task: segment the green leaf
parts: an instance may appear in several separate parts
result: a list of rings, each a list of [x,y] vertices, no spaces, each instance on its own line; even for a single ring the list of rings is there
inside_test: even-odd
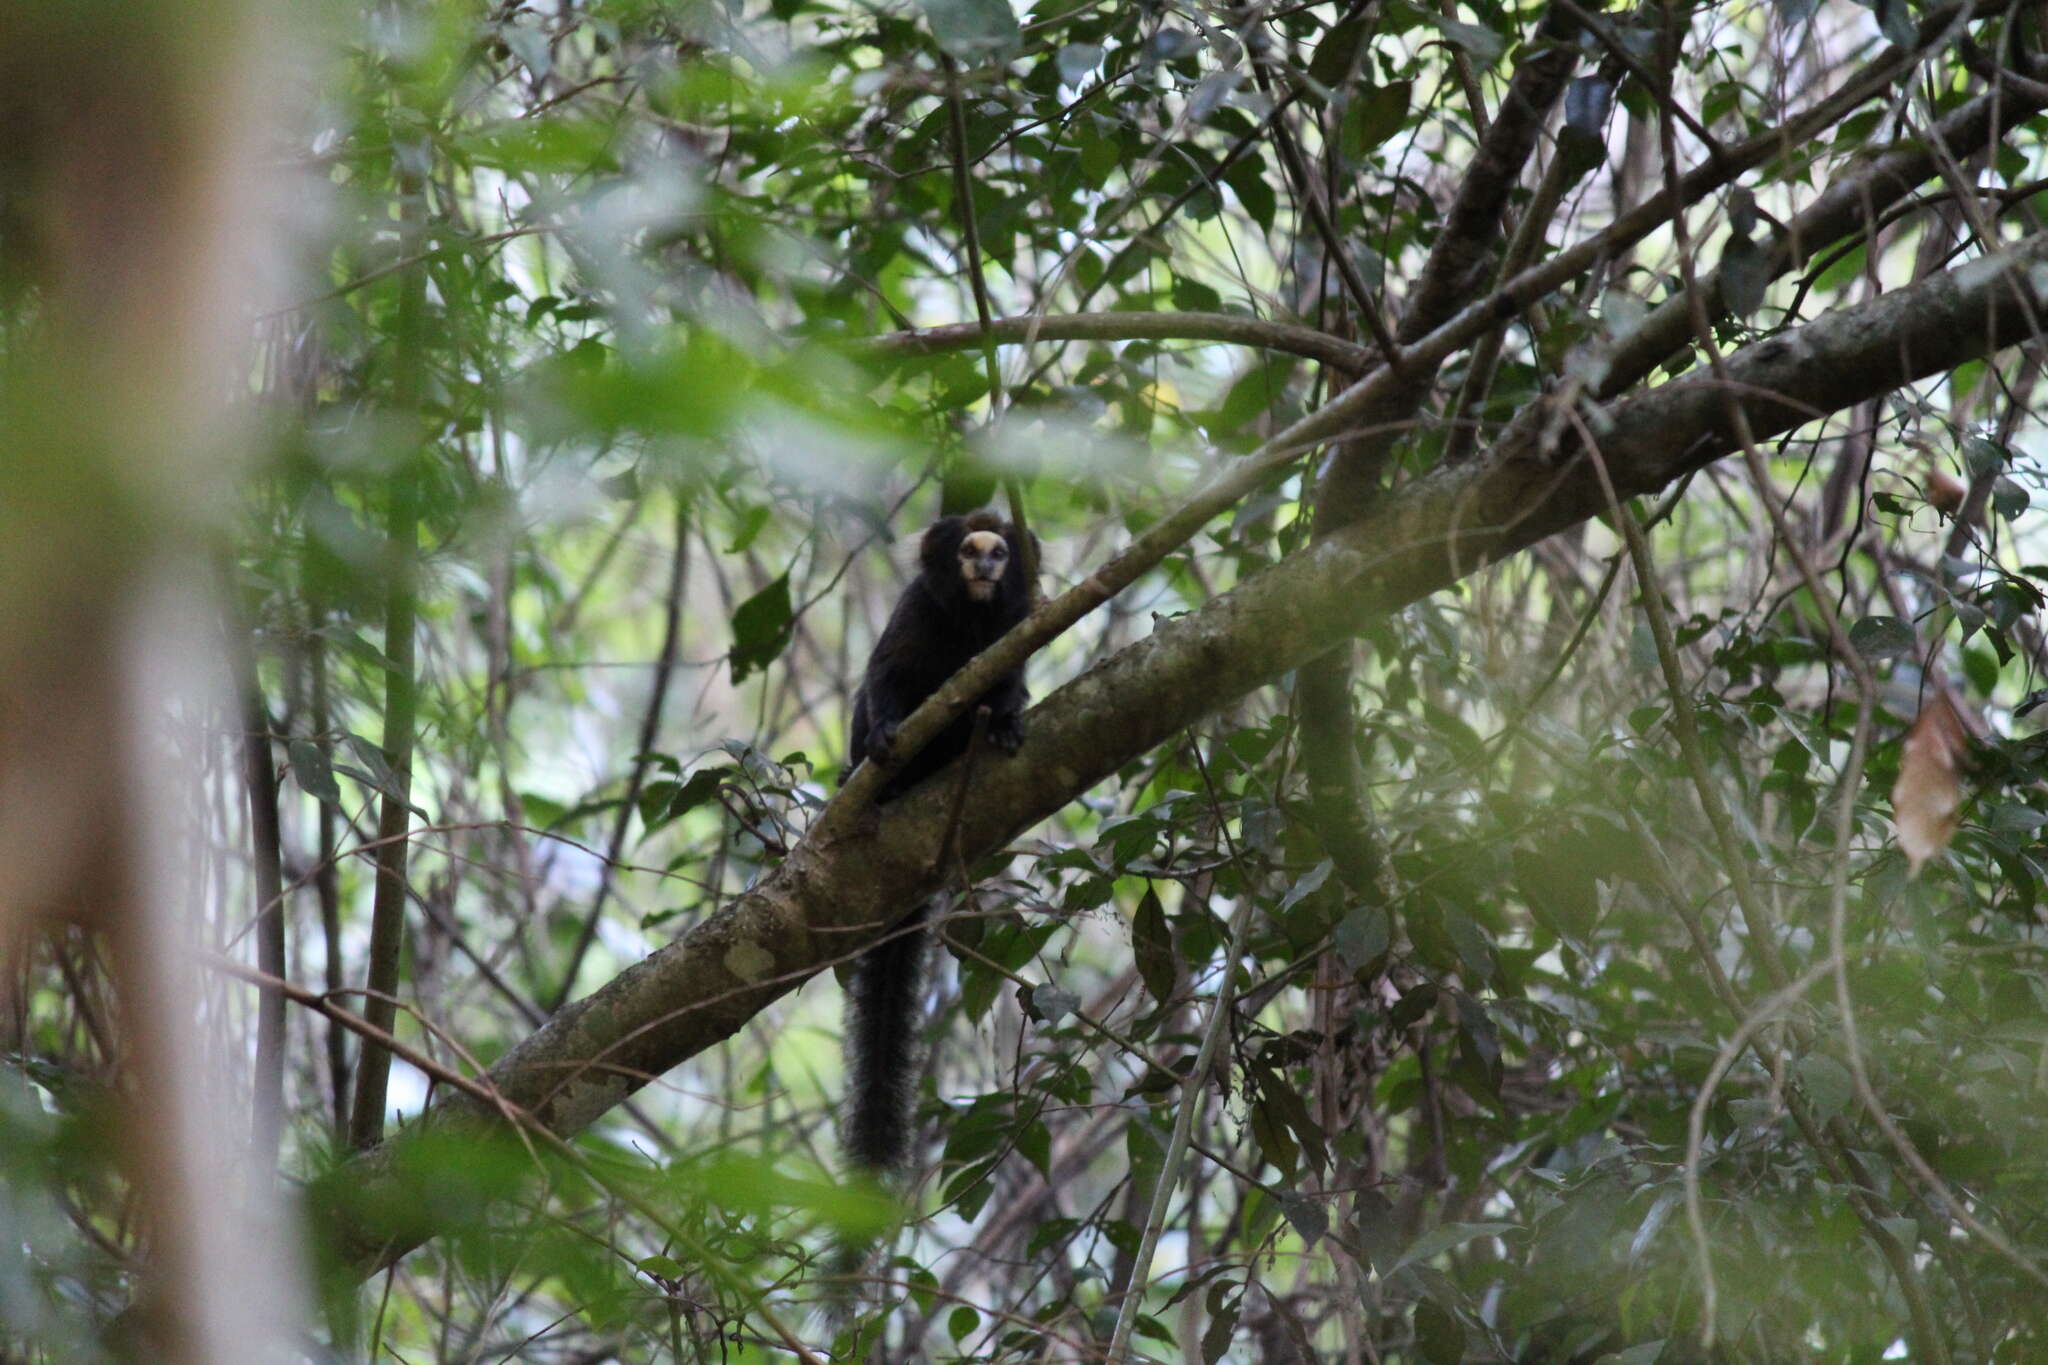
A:
[[[1761,307],[1771,281],[1771,253],[1744,235],[1731,235],[1724,245],[1719,267],[1719,287],[1722,300],[1732,316],[1741,319],[1751,316]]]
[[[1078,143],[1083,179],[1094,184],[1103,184],[1124,166],[1123,150],[1111,138],[1100,136],[1083,136]]]
[[[1990,697],[1996,689],[2000,670],[2000,661],[1989,651],[1979,648],[1970,648],[1962,651],[1962,664],[1965,677],[1979,696]],[[1988,637],[1996,641],[1996,636]]]
[[[1164,1149],[1153,1123],[1148,1119],[1135,1117],[1126,1126],[1126,1158],[1131,1178],[1139,1189],[1149,1192],[1158,1179],[1164,1160]]]
[[[740,515],[739,524],[733,539],[724,552],[729,555],[741,554],[751,547],[768,523],[773,509],[765,504],[746,508]]]
[[[1451,906],[1445,906],[1441,912],[1441,927],[1456,951],[1469,980],[1480,983],[1491,982],[1498,969],[1491,939],[1471,917]]]
[[[1328,30],[1317,45],[1308,67],[1308,75],[1325,88],[1335,90],[1347,79],[1362,44],[1372,31],[1371,16],[1361,14],[1337,24]]]
[[[703,768],[696,771],[685,781],[677,785],[663,817],[671,821],[715,798],[724,780],[738,770],[732,764],[712,768]]]
[[[524,120],[469,133],[452,144],[461,159],[475,166],[496,167],[518,175],[550,172],[575,174],[611,168],[615,162],[611,149],[611,131],[602,125],[584,122]],[[561,301],[555,298],[549,307],[559,306]]]
[[[993,1181],[989,1178],[1000,1161],[1000,1157],[991,1159],[956,1171],[943,1186],[942,1195],[945,1202],[956,1207],[960,1216],[969,1219],[976,1217],[993,1192]]]
[[[1907,0],[1860,0],[1876,17],[1879,29],[1887,41],[1895,47],[1906,49],[1912,47],[1916,36],[1916,27]]]
[[[934,36],[944,50],[963,63],[976,64],[1006,57],[1017,49],[1022,37],[1015,15],[1007,0],[919,0]]]
[[[1736,236],[1747,238],[1753,235],[1761,221],[1753,192],[1746,187],[1738,185],[1730,190],[1726,202],[1726,210],[1731,230]]]
[[[2024,488],[2009,478],[1999,476],[1993,483],[1991,493],[1992,505],[1998,516],[2008,521],[2016,521],[2027,509],[2030,504],[2030,496]]]
[[[1999,832],[2032,835],[2048,823],[2048,814],[2028,807],[2007,803],[2001,803],[1993,808],[1987,821],[1989,827]]]
[[[1271,231],[1277,212],[1277,194],[1265,178],[1263,165],[1256,157],[1245,157],[1233,164],[1225,173],[1223,179],[1235,194],[1248,215],[1264,230]]]
[[[1061,81],[1068,86],[1078,88],[1101,63],[1105,54],[1103,46],[1097,43],[1070,43],[1061,48],[1056,57],[1056,65]]]
[[[1813,1053],[1800,1060],[1796,1069],[1803,1089],[1814,1108],[1816,1117],[1824,1122],[1841,1115],[1855,1095],[1852,1075],[1843,1064],[1823,1053]]]
[[[1918,646],[1913,629],[1895,617],[1877,615],[1862,618],[1853,624],[1849,632],[1850,645],[1866,660],[1872,663],[1914,655]]]
[[[1238,1320],[1241,1297],[1222,1307],[1212,1307],[1209,1321],[1201,1337],[1200,1348],[1203,1365],[1215,1365],[1229,1351]],[[1212,1290],[1212,1300],[1215,1289],[1223,1286],[1214,1286]]]
[[[1179,276],[1174,276],[1170,296],[1175,309],[1194,312],[1213,312],[1221,310],[1222,300],[1215,289],[1206,284]]]
[[[1999,475],[2011,460],[2011,452],[1999,443],[1981,435],[1971,434],[1961,442],[1961,452],[1966,470],[1973,482]]]
[[[1660,675],[1661,663],[1654,633],[1646,621],[1637,621],[1632,625],[1628,642],[1628,655],[1631,668],[1649,678]]]
[[[1431,1365],[1461,1365],[1465,1357],[1466,1334],[1463,1326],[1454,1313],[1429,1298],[1417,1303],[1414,1313],[1414,1325],[1417,1347],[1423,1359]]]
[[[1188,97],[1185,107],[1185,118],[1192,124],[1205,123],[1221,107],[1234,91],[1242,78],[1242,74],[1235,69],[1208,73]]]
[[[1292,1180],[1298,1176],[1299,1145],[1273,1102],[1271,1093],[1262,1088],[1261,1093],[1247,1106],[1252,1136],[1266,1162],[1279,1171],[1285,1179]]]
[[[1465,1059],[1479,1075],[1479,1080],[1488,1093],[1497,1093],[1501,1082],[1501,1045],[1496,1025],[1481,1001],[1459,991],[1453,997],[1457,1005],[1458,1031],[1460,1047]],[[1485,949],[1490,957],[1493,951],[1490,942]]]
[[[1340,150],[1346,159],[1355,163],[1364,160],[1368,154],[1400,130],[1406,117],[1412,95],[1413,82],[1401,81],[1354,95],[1345,112],[1340,135]]]
[[[1483,67],[1490,67],[1502,57],[1506,50],[1506,41],[1489,28],[1456,20],[1431,12],[1424,16],[1451,44],[1461,49]]]
[[[1430,1229],[1414,1240],[1394,1263],[1383,1273],[1383,1277],[1390,1277],[1404,1267],[1430,1260],[1443,1253],[1480,1237],[1496,1237],[1520,1230],[1517,1224],[1496,1222],[1449,1223]]]
[[[1163,1006],[1171,1000],[1178,980],[1177,966],[1169,929],[1162,902],[1149,883],[1140,899],[1133,923],[1133,943],[1135,964],[1148,993]]]
[[[1327,1234],[1329,1220],[1327,1210],[1322,1200],[1291,1193],[1281,1193],[1277,1199],[1283,1215],[1308,1247],[1312,1247]]]
[[[1144,51],[1145,60],[1149,63],[1163,63],[1179,61],[1197,56],[1204,48],[1203,40],[1193,31],[1173,25],[1166,25],[1157,30],[1147,42]]]
[[[526,68],[534,82],[544,81],[553,69],[553,52],[549,37],[539,29],[536,22],[526,22],[527,16],[517,16],[497,29],[499,39]]]
[[[518,798],[527,821],[544,830],[552,829],[560,823],[568,813],[568,806],[558,800],[530,792],[521,792]]]
[[[1021,1002],[1028,1017],[1049,1027],[1057,1024],[1062,1018],[1077,1011],[1080,1004],[1079,997],[1074,993],[1052,985],[1037,985],[1024,988],[1026,993]]]
[[[1597,75],[1577,78],[1567,87],[1564,124],[1560,132],[1559,151],[1564,160],[1566,181],[1573,184],[1604,162],[1607,153],[1606,126],[1613,107],[1615,87],[1612,81]]]
[[[1330,859],[1324,859],[1296,880],[1277,907],[1278,912],[1285,912],[1322,887],[1330,875],[1333,865]]]
[[[1433,982],[1424,981],[1405,991],[1389,1012],[1389,1019],[1396,1030],[1404,1030],[1422,1018],[1436,1005],[1441,989]]]
[[[1026,1257],[1034,1259],[1041,1253],[1071,1236],[1082,1226],[1080,1220],[1069,1217],[1048,1219],[1038,1224],[1033,1230],[1026,1249]]]
[[[1176,1341],[1174,1334],[1155,1317],[1139,1313],[1134,1319],[1133,1336],[1170,1344]],[[1106,1331],[1101,1334],[1106,1337],[1110,1334]],[[1113,1323],[1114,1315],[1108,1320]]]
[[[1013,1136],[1017,1150],[1047,1179],[1051,1179],[1051,1138],[1049,1130],[1041,1119],[1033,1117],[1018,1125]]]
[[[339,806],[341,795],[327,756],[318,745],[306,739],[293,739],[288,746],[288,759],[295,781],[301,790],[321,801]]]
[[[339,772],[376,791],[381,797],[392,800],[402,800],[400,785],[395,774],[387,762],[381,748],[360,735],[349,733],[344,736],[344,742],[361,764],[360,768],[338,763],[332,764],[333,771]],[[405,808],[423,820],[429,818],[425,810],[409,800],[404,800]]]
[[[733,683],[737,684],[775,660],[789,642],[792,614],[788,576],[786,572],[738,606],[732,617],[734,642],[730,656]]]
[[[1391,925],[1387,913],[1378,907],[1361,905],[1352,909],[1339,921],[1333,932],[1333,945],[1347,968],[1355,973],[1384,956],[1391,944]]]

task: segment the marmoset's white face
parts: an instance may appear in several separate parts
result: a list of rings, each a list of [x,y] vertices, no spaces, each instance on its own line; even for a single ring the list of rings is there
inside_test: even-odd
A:
[[[1009,559],[1009,548],[1002,534],[990,531],[974,531],[964,536],[959,549],[960,572],[970,600],[984,603],[995,599]]]

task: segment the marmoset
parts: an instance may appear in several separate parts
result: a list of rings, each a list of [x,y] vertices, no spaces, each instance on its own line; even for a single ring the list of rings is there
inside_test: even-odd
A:
[[[988,512],[942,518],[928,529],[921,542],[918,573],[903,593],[871,655],[854,701],[849,769],[865,761],[889,763],[901,722],[968,662],[1030,613],[1033,598],[1028,567],[1037,557],[1015,526]],[[920,1015],[929,953],[928,906],[920,905],[859,959],[848,984],[847,1044],[851,1087],[843,1128],[843,1144],[854,1165],[879,1175],[903,1169],[911,1154]],[[969,745],[978,706],[990,708],[986,740],[1009,754],[1023,741],[1021,717],[1028,696],[1020,669],[1007,674],[882,784],[877,803],[891,801],[962,754]]]

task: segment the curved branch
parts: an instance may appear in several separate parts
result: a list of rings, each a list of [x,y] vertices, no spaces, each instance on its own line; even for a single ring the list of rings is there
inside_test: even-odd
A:
[[[1016,757],[986,766],[957,832],[963,855],[982,857],[1202,716],[1326,651],[1362,625],[1596,513],[1606,500],[1590,461],[1577,451],[1549,461],[1524,439],[1420,478],[1352,526],[1285,559],[1199,610],[1177,618],[1065,685],[1034,711],[1029,736]],[[780,866],[732,904],[558,1014],[499,1061],[488,1076],[497,1096],[559,1136],[580,1131],[658,1075],[724,1040],[768,1004],[877,938],[903,907],[934,891],[950,784],[941,778],[870,814],[842,792]],[[1652,492],[1738,448],[1730,414],[1735,411],[1759,440],[2030,338],[2043,299],[2033,280],[2048,264],[2048,231],[1996,257],[1977,260],[1730,355],[1725,388],[1710,375],[1690,376],[1610,407],[1583,425],[1602,433],[1601,456],[1620,498]],[[362,1268],[395,1259],[428,1233],[337,1227],[335,1244]],[[384,1179],[405,1143],[399,1138],[345,1170],[356,1187]],[[492,1107],[453,1095],[432,1109],[429,1123],[491,1118]]]

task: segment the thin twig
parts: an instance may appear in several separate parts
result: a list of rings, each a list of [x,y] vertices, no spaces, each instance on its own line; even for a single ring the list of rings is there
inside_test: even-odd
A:
[[[1106,1359],[1110,1365],[1121,1365],[1128,1359],[1130,1337],[1143,1301],[1145,1283],[1189,1146],[1194,1115],[1205,1092],[1230,1017],[1236,981],[1256,900],[1248,888],[1242,889],[1228,929],[1222,973],[1194,1064],[1183,1080],[1183,1090],[1174,1125],[1163,1156],[1133,1265],[1131,1282],[1121,1300]],[[1189,746],[1217,815],[1218,826],[1234,862],[1240,857],[1221,811],[1209,771],[1197,741]]]
[[[969,741],[954,794],[945,835],[942,840],[934,872],[943,878],[949,863],[955,860],[962,814],[972,794],[972,783],[991,718],[991,708],[985,704],[976,707]],[[963,897],[972,889],[967,869],[963,861],[958,867]]]
[[[680,489],[676,490],[673,529],[674,544],[666,596],[663,643],[655,666],[651,692],[639,732],[634,761],[612,830],[607,853],[600,864],[599,881],[549,1009],[558,1011],[571,995],[584,960],[593,942],[624,851],[625,841],[638,807],[638,798],[653,760],[666,700],[679,652],[687,567],[690,500]]]

